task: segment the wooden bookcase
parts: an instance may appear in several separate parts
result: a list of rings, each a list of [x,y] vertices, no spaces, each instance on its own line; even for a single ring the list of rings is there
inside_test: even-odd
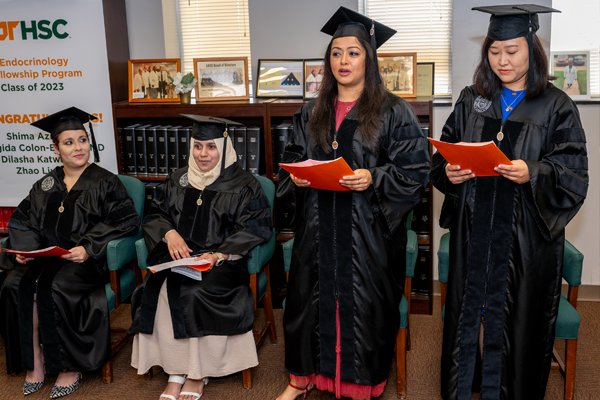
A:
[[[130,103],[126,101],[113,103],[114,127],[118,169],[120,174],[125,174],[124,149],[122,129],[136,123],[159,125],[191,125],[190,121],[180,116],[180,114],[191,114],[221,117],[234,120],[248,126],[259,126],[263,133],[263,139],[261,145],[261,154],[263,155],[265,175],[277,183],[279,177],[273,173],[273,163],[271,127],[284,123],[292,123],[294,113],[306,102],[300,99],[265,99],[264,98],[234,101],[206,102],[197,102],[193,100],[191,104],[168,103]],[[274,306],[278,306],[285,297],[285,280],[281,278],[284,271],[276,265],[282,265],[280,252],[277,251],[273,261],[274,265],[271,269],[271,278]],[[432,97],[426,98],[407,99],[420,121],[429,124],[430,132],[433,131],[433,106]],[[430,279],[429,296],[413,296],[412,300],[411,313],[432,313],[432,302],[433,284],[431,279],[432,275],[432,262],[430,257],[429,273]],[[419,246],[428,246],[431,251],[433,240],[430,233],[430,239],[419,241]],[[146,181],[162,181],[164,177],[143,176],[139,178]],[[282,242],[289,240],[293,235],[278,234],[277,241]],[[430,215],[432,201],[429,198]],[[431,232],[431,217],[429,223]]]

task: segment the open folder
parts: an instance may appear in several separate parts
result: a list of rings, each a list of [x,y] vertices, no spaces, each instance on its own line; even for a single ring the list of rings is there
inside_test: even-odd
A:
[[[279,165],[291,174],[300,179],[306,180],[310,182],[310,188],[322,189],[336,191],[348,191],[352,190],[343,186],[338,182],[345,176],[353,176],[354,172],[342,157],[328,161],[318,161],[310,159],[299,163],[280,163]]]
[[[451,165],[457,165],[461,167],[461,170],[471,170],[476,177],[491,176],[498,176],[501,175],[493,169],[501,164],[504,165],[512,165],[512,163],[492,141],[479,143],[468,143],[464,142],[454,143],[449,143],[429,138],[428,139],[437,149],[448,162]]]
[[[70,253],[70,251],[64,249],[56,246],[52,246],[47,248],[33,251],[22,251],[7,249],[3,249],[1,250],[10,253],[20,255],[26,258],[30,258],[52,256],[60,256],[65,255]]]

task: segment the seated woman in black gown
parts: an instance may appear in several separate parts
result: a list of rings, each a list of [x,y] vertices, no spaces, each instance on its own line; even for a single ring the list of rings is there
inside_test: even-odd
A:
[[[77,390],[82,372],[97,370],[108,361],[110,354],[110,328],[105,285],[109,280],[105,261],[106,247],[111,240],[134,234],[138,229],[140,221],[132,200],[117,176],[89,161],[90,143],[83,124],[96,118],[73,107],[36,121],[32,125],[51,133],[55,153],[60,156],[63,166],[58,167],[34,184],[29,194],[21,203],[9,221],[9,238],[7,248],[24,251],[36,250],[57,245],[71,252],[60,257],[25,258],[21,256],[11,256],[3,252],[0,267],[12,270],[4,282],[0,294],[0,331],[5,341],[7,368],[9,374],[25,369],[27,373],[23,391],[26,396],[37,391],[44,385],[44,365],[48,374],[59,374],[50,398],[62,397]],[[96,163],[98,159],[97,150],[94,150]]]
[[[226,120],[200,116],[185,116],[194,120],[189,165],[176,171],[168,177],[161,192],[154,200],[142,228],[149,253],[148,264],[153,265],[196,255],[212,263],[212,269],[202,274],[201,281],[167,270],[148,275],[134,293],[132,299],[133,324],[130,333],[135,334],[132,356],[132,366],[138,369],[138,374],[143,374],[155,365],[159,365],[170,375],[168,385],[160,397],[172,400],[195,400],[201,396],[208,377],[224,376],[253,367],[258,364],[252,329],[254,318],[254,298],[250,288],[246,257],[252,248],[269,240],[272,232],[272,221],[270,203],[257,179],[239,167],[235,151],[227,135],[227,125],[236,123]]]

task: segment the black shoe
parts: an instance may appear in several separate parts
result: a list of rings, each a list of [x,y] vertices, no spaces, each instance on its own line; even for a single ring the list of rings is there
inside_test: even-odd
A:
[[[44,381],[38,382],[29,382],[26,378],[23,387],[23,394],[26,396],[34,393],[38,391],[43,387],[44,383]]]
[[[50,398],[54,399],[62,397],[70,394],[74,392],[78,389],[80,381],[82,377],[82,373],[79,373],[76,380],[72,385],[68,386],[62,386],[54,385],[51,391]]]

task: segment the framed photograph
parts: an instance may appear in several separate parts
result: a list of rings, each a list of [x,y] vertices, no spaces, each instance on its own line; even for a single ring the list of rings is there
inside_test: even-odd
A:
[[[413,53],[396,53],[378,54],[378,60],[379,68],[383,83],[389,91],[401,97],[417,97],[417,72],[416,74],[417,66],[417,52]]]
[[[323,77],[324,67],[324,59],[309,59],[304,61],[304,68],[303,68],[305,80],[304,81],[304,88],[303,99],[309,99],[316,98],[318,95],[318,91],[320,88]]]
[[[242,100],[249,99],[248,61],[248,57],[220,57],[216,58],[193,58],[194,72],[197,80],[196,91],[196,101]]]
[[[302,98],[304,94],[304,81],[303,66],[304,60],[259,60],[258,65],[258,76],[256,97],[293,98]]]
[[[553,82],[558,88],[562,90],[575,100],[581,100],[590,99],[590,84],[589,69],[590,51],[586,50],[576,51],[551,52],[551,75],[558,77]]]
[[[179,97],[175,92],[170,80],[168,76],[175,77],[176,74],[181,71],[180,63],[180,59],[146,59],[144,60],[128,60],[128,67],[129,75],[128,79],[129,97],[129,102],[179,102]]]
[[[417,63],[417,96],[434,96],[434,62],[427,62],[425,63]]]

